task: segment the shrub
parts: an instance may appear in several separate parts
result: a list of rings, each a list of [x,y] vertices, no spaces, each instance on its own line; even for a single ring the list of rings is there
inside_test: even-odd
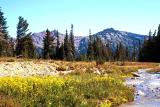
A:
[[[96,65],[98,66],[99,65],[103,65],[105,62],[105,60],[100,59],[96,61]]]
[[[70,69],[66,66],[62,65],[59,66],[55,69],[58,71],[66,71]]]

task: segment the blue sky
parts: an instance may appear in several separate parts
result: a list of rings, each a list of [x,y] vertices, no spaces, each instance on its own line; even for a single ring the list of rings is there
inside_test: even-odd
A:
[[[66,29],[70,30],[70,25],[74,23],[74,31],[75,35],[87,35],[90,28],[93,34],[104,29],[112,27],[119,30],[128,31],[141,34],[147,34],[151,28],[153,30],[157,28],[160,23],[160,13],[159,15],[160,7],[160,0],[0,0],[0,6],[2,7],[2,11],[5,12],[5,16],[7,19],[9,28],[8,28],[10,36],[16,36],[16,28],[18,21],[18,16],[22,16],[29,21],[29,28],[31,32],[38,32],[43,31],[49,28],[49,30],[57,29],[61,32],[64,33]]]

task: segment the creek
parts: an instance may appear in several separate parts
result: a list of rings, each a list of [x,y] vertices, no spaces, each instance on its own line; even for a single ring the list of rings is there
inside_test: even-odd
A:
[[[139,76],[137,77],[131,78],[127,78],[125,82],[126,85],[129,86],[130,86],[135,88],[135,92],[134,101],[126,104],[124,104],[118,107],[160,107],[160,73],[151,73],[147,72],[147,70],[145,69],[141,69],[135,74]]]

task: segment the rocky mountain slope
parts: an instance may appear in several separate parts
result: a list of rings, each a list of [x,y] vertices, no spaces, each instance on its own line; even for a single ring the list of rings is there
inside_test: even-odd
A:
[[[146,35],[142,35],[128,32],[123,31],[119,31],[112,28],[109,29],[106,29],[102,31],[97,33],[96,35],[98,35],[101,39],[102,37],[102,39],[105,43],[109,43],[113,48],[116,48],[117,44],[122,43],[124,46],[130,48],[128,49],[138,48],[140,44],[141,46],[146,38],[147,40],[147,36]]]
[[[114,49],[115,49],[117,45],[117,44],[121,43],[126,47],[127,47],[132,50],[133,48],[137,48],[141,45],[142,45],[145,39],[147,39],[147,36],[146,35],[142,35],[128,32],[123,31],[119,31],[112,28],[108,28],[110,29],[106,29],[95,34],[96,35],[102,39],[105,44],[110,44],[113,50]],[[78,53],[86,53],[88,41],[88,36],[75,36],[75,46]],[[45,36],[45,31],[38,33],[33,33],[32,36],[33,41],[37,49],[37,52],[40,53],[42,52],[43,43],[43,39]],[[65,35],[60,33],[59,35],[60,39],[60,43],[62,43],[64,39],[64,37]],[[51,32],[51,36],[55,38],[56,41],[56,37],[55,35],[56,31],[54,30],[52,31]]]

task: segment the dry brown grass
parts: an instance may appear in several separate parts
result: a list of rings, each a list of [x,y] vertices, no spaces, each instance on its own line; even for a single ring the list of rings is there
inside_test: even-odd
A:
[[[128,73],[137,71],[138,69],[153,68],[155,68],[151,70],[155,72],[160,71],[160,67],[156,67],[160,64],[159,63],[155,63],[141,62],[126,62],[123,64],[120,62],[106,62],[102,65],[97,66],[95,61],[91,62],[79,61],[80,62],[75,61],[71,62],[65,61],[49,60],[35,59],[30,59],[20,58],[18,59],[14,57],[10,58],[11,57],[1,57],[0,59],[0,63],[7,62],[18,62],[31,61],[38,64],[44,63],[43,64],[47,63],[46,64],[54,65],[53,64],[59,65],[59,67],[62,66],[68,67],[71,70],[76,70],[74,71],[78,73],[83,73],[90,72],[92,68],[97,68],[101,71],[105,72],[106,73],[111,73],[115,72],[122,73]],[[60,68],[65,68],[63,67],[62,67]]]
[[[159,66],[152,68],[149,70],[147,71],[149,72],[156,73],[160,72],[160,66]]]
[[[92,69],[96,68],[103,74],[114,74],[112,73],[119,75],[131,75],[131,72],[135,72],[139,69],[144,69],[157,67],[159,65],[158,63],[154,63],[140,62],[125,62],[123,66],[120,63],[122,62],[105,62],[105,64],[97,66],[96,67],[96,62],[92,61],[94,62],[88,62],[80,61],[82,62],[77,62],[73,61],[75,62],[59,61],[53,61],[57,64],[60,65],[64,65],[69,67],[70,69],[75,70],[75,73],[74,74],[92,73],[93,73]]]

